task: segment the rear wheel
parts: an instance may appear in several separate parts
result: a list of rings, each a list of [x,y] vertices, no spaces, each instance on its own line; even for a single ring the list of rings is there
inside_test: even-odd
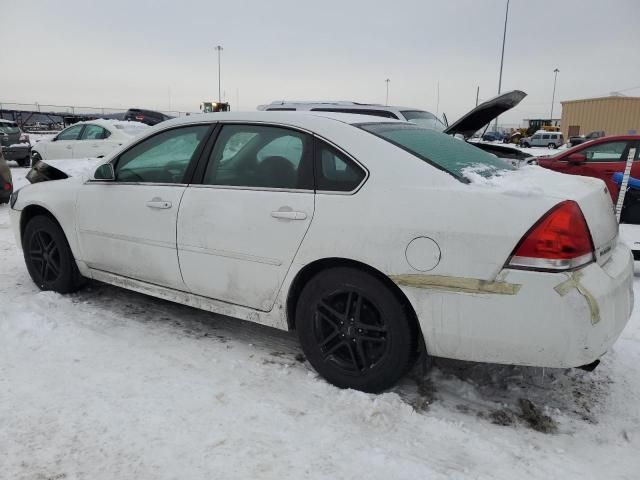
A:
[[[415,357],[417,346],[417,333],[412,320],[394,294],[383,282],[374,276],[359,270],[345,267],[326,270],[313,277],[304,288],[297,303],[296,314],[296,327],[305,354],[312,366],[328,381],[341,388],[352,388],[368,392],[378,392],[392,386],[406,373]]]
[[[557,147],[555,143],[549,143],[548,146],[549,149],[556,149]]]
[[[21,167],[26,167],[30,166],[30,157],[28,156],[21,159],[17,160],[16,159],[17,164]]]
[[[35,165],[35,163],[42,160],[42,158],[40,154],[36,151],[32,151],[31,156],[31,164],[34,165]]]
[[[25,261],[32,280],[43,290],[51,290],[61,293],[69,293],[77,290],[83,285],[83,280],[79,272],[70,248],[63,232],[59,225],[49,217],[44,215],[39,215],[32,218],[28,223],[24,231],[22,242]]]

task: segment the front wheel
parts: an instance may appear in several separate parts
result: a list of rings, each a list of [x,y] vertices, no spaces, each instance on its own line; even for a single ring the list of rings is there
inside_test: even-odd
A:
[[[549,149],[555,149],[557,148],[555,143],[549,143],[548,146]]]
[[[296,308],[296,327],[303,350],[311,365],[329,382],[341,388],[352,388],[368,392],[379,392],[392,386],[408,371],[415,356],[418,335],[414,323],[401,303],[387,285],[374,276],[353,268],[340,267],[326,270],[313,277],[303,289]]]
[[[32,218],[28,223],[24,231],[22,242],[25,261],[28,271],[33,281],[43,290],[51,290],[61,293],[68,293],[76,291],[82,286],[83,280],[79,272],[74,258],[63,231],[57,223],[49,217],[44,215],[39,215]]]
[[[25,167],[29,167],[30,165],[30,157],[28,156],[21,159],[17,160],[16,161],[19,166],[24,168]]]
[[[531,145],[530,144],[525,142],[524,144],[523,142],[523,147],[526,148],[531,148]]]

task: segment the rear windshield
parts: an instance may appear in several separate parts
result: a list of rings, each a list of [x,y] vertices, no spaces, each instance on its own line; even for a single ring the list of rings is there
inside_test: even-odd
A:
[[[6,122],[0,122],[0,132],[9,134],[14,133],[18,133],[19,129],[16,123],[10,122],[12,123]]]
[[[410,111],[401,111],[406,120],[417,125],[427,128],[430,128],[441,132],[445,130],[446,126],[433,114],[426,111],[412,110]]]
[[[426,128],[405,123],[368,123],[356,125],[359,127],[387,141],[463,181],[467,170],[472,171],[486,177],[491,176],[502,170],[514,170],[510,164],[460,139]]]

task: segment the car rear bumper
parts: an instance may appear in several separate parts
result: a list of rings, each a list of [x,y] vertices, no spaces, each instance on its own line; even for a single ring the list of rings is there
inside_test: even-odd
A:
[[[4,156],[6,160],[19,160],[24,158],[28,158],[30,155],[30,145],[24,144],[25,145],[20,145],[8,147],[2,147],[2,151]]]
[[[633,306],[633,261],[629,248],[618,242],[608,262],[601,266],[594,263],[572,273],[550,273],[505,269],[499,276],[499,282],[481,283],[485,290],[495,283],[501,287],[490,293],[483,291],[440,291],[424,288],[401,286],[417,312],[428,352],[432,355],[474,361],[550,367],[575,367],[589,364],[603,355],[618,338],[630,317]]]

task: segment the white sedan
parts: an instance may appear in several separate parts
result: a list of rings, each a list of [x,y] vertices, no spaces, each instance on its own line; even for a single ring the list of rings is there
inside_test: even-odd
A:
[[[324,113],[256,112],[199,115],[164,122],[113,154],[89,174],[22,187],[11,199],[13,227],[30,275],[39,288],[65,293],[75,291],[88,278],[199,308],[282,329],[296,330],[309,363],[332,384],[374,392],[391,387],[421,354],[475,361],[554,367],[593,366],[619,336],[632,311],[632,256],[620,241],[610,198],[600,180],[563,175],[533,166],[516,171],[496,157],[449,136],[413,124],[376,117]]]
[[[43,159],[63,159],[97,157],[102,157],[130,141],[137,136],[145,132],[149,127],[143,123],[101,119],[77,123],[63,130],[51,139],[45,139],[38,142],[31,149],[32,164]]]

